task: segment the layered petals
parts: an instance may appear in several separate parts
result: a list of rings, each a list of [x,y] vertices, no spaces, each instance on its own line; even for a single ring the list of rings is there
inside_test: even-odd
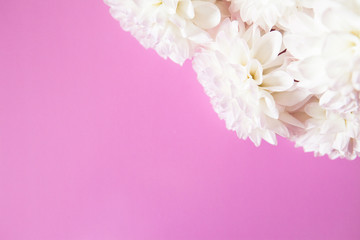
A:
[[[258,147],[263,139],[271,144],[277,144],[277,135],[285,137],[293,141],[307,152],[314,152],[316,156],[328,155],[331,159],[340,158],[354,159],[360,155],[360,0],[260,0],[256,1],[250,0],[105,0],[113,17],[120,22],[121,27],[132,34],[145,48],[153,48],[162,58],[168,58],[181,65],[187,60],[191,60],[199,80],[210,100],[214,110],[225,123],[227,129],[235,131],[240,139],[250,139]]]
[[[360,155],[360,125],[359,121],[360,115],[359,113],[353,113],[339,114],[333,111],[326,110],[320,106],[318,100],[314,99],[304,106],[304,111],[308,118],[304,123],[305,125],[304,129],[300,134],[296,134],[291,138],[296,142],[296,146],[303,147],[306,152],[314,152],[316,156],[328,155],[331,159],[341,158],[354,159]]]
[[[238,21],[225,20],[217,33],[216,41],[210,46],[201,50],[195,57],[193,61],[193,66],[198,75],[200,82],[211,99],[212,104],[221,119],[224,119],[228,129],[236,131],[238,137],[243,139],[250,138],[258,146],[262,139],[272,144],[276,144],[276,134],[286,137],[288,137],[289,133],[286,125],[279,118],[284,108],[278,104],[273,96],[274,92],[284,92],[291,89],[294,85],[294,81],[291,76],[280,68],[284,63],[285,58],[281,57],[282,61],[278,62],[279,54],[281,50],[282,41],[281,34],[277,32],[271,32],[263,35],[251,34],[257,31],[252,28],[245,29]],[[247,42],[242,39],[247,37]]]
[[[218,7],[217,1],[205,0],[106,0],[105,2],[109,5],[111,14],[120,22],[124,29],[131,32],[140,42],[145,48],[154,48],[162,57],[171,59],[178,64],[183,64],[184,61],[191,58],[198,47],[211,41],[211,35],[206,31],[218,26],[221,20],[224,10]]]

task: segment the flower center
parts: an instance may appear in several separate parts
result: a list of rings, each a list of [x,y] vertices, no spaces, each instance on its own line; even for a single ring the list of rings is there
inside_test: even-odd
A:
[[[262,75],[263,73],[261,65],[257,60],[253,60],[248,66],[247,75],[247,79],[250,80],[250,79],[254,81],[257,85],[261,85],[262,81]]]
[[[360,30],[354,30],[350,32],[350,33],[360,39]]]
[[[154,6],[159,6],[163,4],[162,0],[160,0],[152,4]]]

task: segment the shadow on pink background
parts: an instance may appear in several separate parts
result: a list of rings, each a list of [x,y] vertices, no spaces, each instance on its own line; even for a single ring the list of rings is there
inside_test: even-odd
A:
[[[17,1],[0,1],[0,240],[271,240],[360,240],[360,161],[330,160],[326,157],[318,158],[294,148],[292,143],[280,139],[278,148],[264,143],[258,149],[249,141],[240,141],[233,132],[228,131],[213,111],[189,63],[182,67],[160,58],[153,51],[144,49],[110,17],[107,7],[100,1],[51,1],[19,0]]]

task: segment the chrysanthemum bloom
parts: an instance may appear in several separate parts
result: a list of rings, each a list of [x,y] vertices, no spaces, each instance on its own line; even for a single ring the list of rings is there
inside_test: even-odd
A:
[[[276,134],[286,137],[290,135],[285,123],[280,119],[289,117],[283,106],[275,101],[273,94],[294,90],[294,79],[282,69],[286,61],[286,54],[282,54],[282,36],[280,32],[274,31],[263,34],[259,28],[254,26],[248,27],[243,23],[226,19],[219,28],[215,41],[195,55],[193,62],[193,66],[198,75],[199,80],[210,98],[214,109],[222,120],[223,118],[228,129],[236,131],[238,137],[244,139],[248,137],[258,146],[263,139],[272,144],[276,144]],[[294,105],[303,100],[303,96],[298,96],[298,99],[288,99]]]
[[[296,142],[296,146],[300,146],[303,147],[305,152],[314,152],[316,156],[322,156],[326,154],[333,159],[340,157],[341,158],[355,159],[356,157],[360,155],[360,114],[351,112],[347,113],[339,114],[333,111],[324,109],[320,106],[317,98],[313,98],[303,109],[306,116],[304,131],[300,134],[293,136],[293,140]]]
[[[256,24],[266,31],[269,31],[272,27],[276,25],[279,20],[288,14],[296,10],[297,4],[297,0],[285,0],[287,1],[279,0],[232,0],[231,3],[230,10],[233,15],[239,14],[242,20],[248,24]]]
[[[171,59],[175,62],[181,64],[187,59],[191,58],[198,45],[211,41],[211,38],[207,30],[214,28],[220,23],[222,17],[221,13],[227,11],[228,4],[222,1],[210,0],[116,0],[104,0],[111,7],[110,11],[113,17],[120,21],[125,30],[130,31],[145,48],[154,48],[160,56]]]
[[[285,33],[284,42],[287,49],[298,61],[293,62],[288,69],[295,78],[300,81],[299,86],[308,89],[319,97],[321,106],[329,110],[333,110],[339,113],[344,113],[360,111],[360,77],[359,73],[360,53],[360,2],[350,0],[348,1],[321,1],[317,4],[314,4],[313,14],[311,15],[299,12],[290,18],[287,24],[287,32]]]

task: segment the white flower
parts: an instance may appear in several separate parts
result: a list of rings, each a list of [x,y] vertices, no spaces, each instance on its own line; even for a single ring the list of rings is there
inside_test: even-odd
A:
[[[238,137],[244,139],[250,138],[258,147],[263,139],[272,144],[276,144],[276,134],[288,138],[308,152],[313,152],[319,156],[327,155],[331,158],[343,158],[354,159],[360,155],[360,0],[168,0],[104,0],[110,7],[110,14],[120,22],[123,29],[130,32],[144,47],[155,49],[159,55],[180,64],[189,59],[193,59],[193,67],[218,116],[225,121],[227,128],[236,132]]]
[[[339,114],[333,111],[325,109],[319,106],[318,100],[314,98],[304,107],[304,111],[307,115],[308,118],[305,122],[305,126],[304,130],[301,134],[296,135],[292,138],[296,143],[297,147],[302,146],[306,152],[314,152],[316,156],[322,156],[326,154],[333,159],[340,157],[341,158],[355,159],[356,157],[360,155],[360,113],[353,113]]]
[[[131,30],[131,26],[134,26],[136,22],[136,15],[135,15],[137,7],[133,1],[125,1],[109,0],[105,0],[105,3],[111,7],[110,10],[111,15],[117,20],[120,21],[120,24],[122,28],[126,31],[130,31]]]
[[[269,31],[272,27],[276,25],[279,20],[287,14],[296,10],[297,4],[296,0],[255,0],[232,0],[230,9],[233,14],[239,13],[243,21],[249,24],[255,23],[256,24],[266,31]]]
[[[245,139],[248,137],[258,146],[263,139],[272,144],[276,144],[276,134],[287,137],[289,133],[287,127],[280,119],[283,114],[283,107],[275,102],[272,94],[279,93],[292,89],[295,81],[281,68],[286,59],[285,54],[280,55],[282,48],[282,36],[278,31],[273,31],[262,35],[259,28],[253,27],[246,29],[244,24],[226,19],[219,29],[215,42],[194,56],[193,66],[198,75],[198,79],[211,99],[212,106],[222,120],[223,118],[228,129],[236,131],[239,138]],[[293,106],[300,100],[300,96],[298,100],[293,101]]]
[[[226,11],[226,4],[215,0],[121,0],[106,0],[106,2],[111,8],[110,13],[119,21],[126,30],[131,32],[146,48],[154,48],[160,56],[171,59],[175,62],[181,64],[187,59],[191,58],[196,48],[201,44],[211,41],[211,37],[206,30],[216,27],[221,22],[221,12]]]
[[[289,67],[289,72],[299,81],[299,86],[309,89],[313,93],[320,97],[320,105],[327,109],[336,111],[340,113],[345,112],[349,112],[360,111],[360,80],[359,73],[360,51],[360,4],[350,0],[346,4],[341,1],[321,1],[314,3],[313,16],[300,12],[289,18],[286,28],[287,28],[284,39],[284,43],[287,49],[298,61],[293,62]]]

